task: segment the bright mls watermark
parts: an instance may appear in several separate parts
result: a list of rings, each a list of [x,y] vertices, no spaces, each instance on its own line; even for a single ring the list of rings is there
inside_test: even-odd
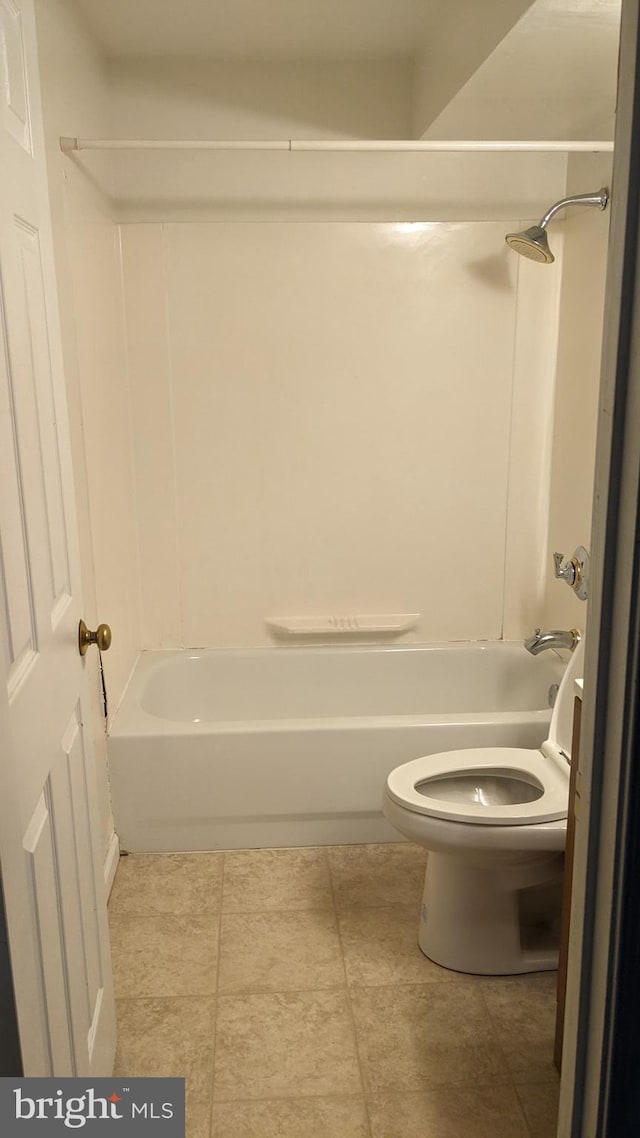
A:
[[[46,1078],[0,1078],[0,1134],[5,1138],[40,1138],[77,1132],[88,1138],[100,1135],[104,1138],[151,1138],[185,1138],[185,1080],[177,1078],[93,1079],[73,1078],[56,1079]]]

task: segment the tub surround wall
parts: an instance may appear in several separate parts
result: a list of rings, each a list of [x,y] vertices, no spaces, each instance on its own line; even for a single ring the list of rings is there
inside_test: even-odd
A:
[[[122,231],[141,562],[143,646],[270,643],[265,616],[394,611],[423,612],[414,640],[525,636],[540,620],[548,571],[549,503],[562,229],[555,236],[556,265],[545,269],[510,255],[502,238],[566,192],[567,155],[146,154],[119,155],[114,179]],[[115,133],[127,137],[345,137],[357,131],[364,137],[400,129],[411,108],[406,79],[394,64],[341,63],[333,72],[352,79],[358,96],[351,109],[333,101],[324,63],[301,69],[289,62],[278,79],[272,66],[239,61],[235,80],[219,60],[206,69],[197,61],[122,60],[111,65]],[[364,112],[364,95],[375,68],[388,115],[374,96]]]
[[[413,640],[499,639],[506,618],[517,636],[534,617],[543,575],[557,298],[560,265],[550,274],[509,254],[504,243],[505,223],[233,223],[123,227],[122,238],[142,575],[142,645],[147,648],[208,645],[255,645],[273,642],[263,623],[265,616],[397,611],[423,613]],[[531,351],[532,330],[544,329],[540,348]]]
[[[547,627],[585,627],[587,607],[562,583],[553,578],[552,552],[559,549],[569,558],[579,543],[589,549],[598,415],[606,274],[609,212],[581,210],[567,215],[562,227],[564,234],[564,269],[562,279],[557,369],[558,373],[554,425],[548,553],[545,578],[544,623]],[[569,163],[567,194],[584,192],[584,188],[611,185],[611,157],[600,155],[571,155]]]
[[[88,135],[110,135],[109,90],[105,65],[71,0],[35,0],[52,215],[79,530],[85,618],[92,628],[96,621],[110,621],[114,631],[113,647],[103,659],[110,697],[116,703],[124,687],[138,650],[138,599],[129,400],[123,329],[119,237],[110,200],[103,190],[111,185],[111,162],[103,155],[89,156],[84,170],[61,156],[58,137],[72,129]],[[96,757],[103,855],[113,861],[113,829],[107,773],[102,697],[97,654],[92,651],[86,658],[92,700],[90,722]]]
[[[166,151],[120,151],[115,158],[116,213],[122,223],[237,221],[445,221],[499,220],[508,225],[522,218],[539,219],[541,202],[553,201],[565,194],[567,154],[507,153],[328,152]]]
[[[505,559],[503,635],[507,640],[523,638],[540,623],[545,584],[548,577],[547,554],[547,536],[551,503],[555,490],[551,483],[552,437],[555,404],[557,397],[556,366],[560,292],[564,265],[563,237],[560,231],[554,238],[555,263],[547,275],[543,266],[516,256],[518,279],[515,329],[508,485],[505,526]]]

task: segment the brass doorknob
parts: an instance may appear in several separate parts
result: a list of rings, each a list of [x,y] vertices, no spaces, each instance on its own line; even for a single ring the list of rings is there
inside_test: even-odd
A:
[[[86,655],[89,645],[96,644],[100,651],[105,651],[109,649],[112,639],[112,634],[109,625],[101,623],[95,631],[89,630],[84,620],[79,620],[78,641],[79,651],[82,656]]]

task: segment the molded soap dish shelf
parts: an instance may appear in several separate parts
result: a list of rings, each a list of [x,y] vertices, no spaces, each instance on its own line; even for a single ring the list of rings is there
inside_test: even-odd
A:
[[[408,631],[415,627],[420,617],[419,613],[409,614],[344,615],[309,617],[273,617],[265,619],[265,624],[276,633],[292,636],[348,635],[397,634]]]

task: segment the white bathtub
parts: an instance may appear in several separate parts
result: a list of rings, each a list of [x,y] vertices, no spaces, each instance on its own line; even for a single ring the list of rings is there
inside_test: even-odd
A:
[[[399,840],[380,812],[385,777],[394,766],[424,754],[470,746],[491,745],[536,746],[545,738],[550,715],[549,687],[560,680],[565,665],[558,654],[548,651],[534,659],[518,642],[426,646],[282,648],[141,653],[108,739],[115,825],[124,849],[139,851],[210,850],[220,848],[267,847]]]

